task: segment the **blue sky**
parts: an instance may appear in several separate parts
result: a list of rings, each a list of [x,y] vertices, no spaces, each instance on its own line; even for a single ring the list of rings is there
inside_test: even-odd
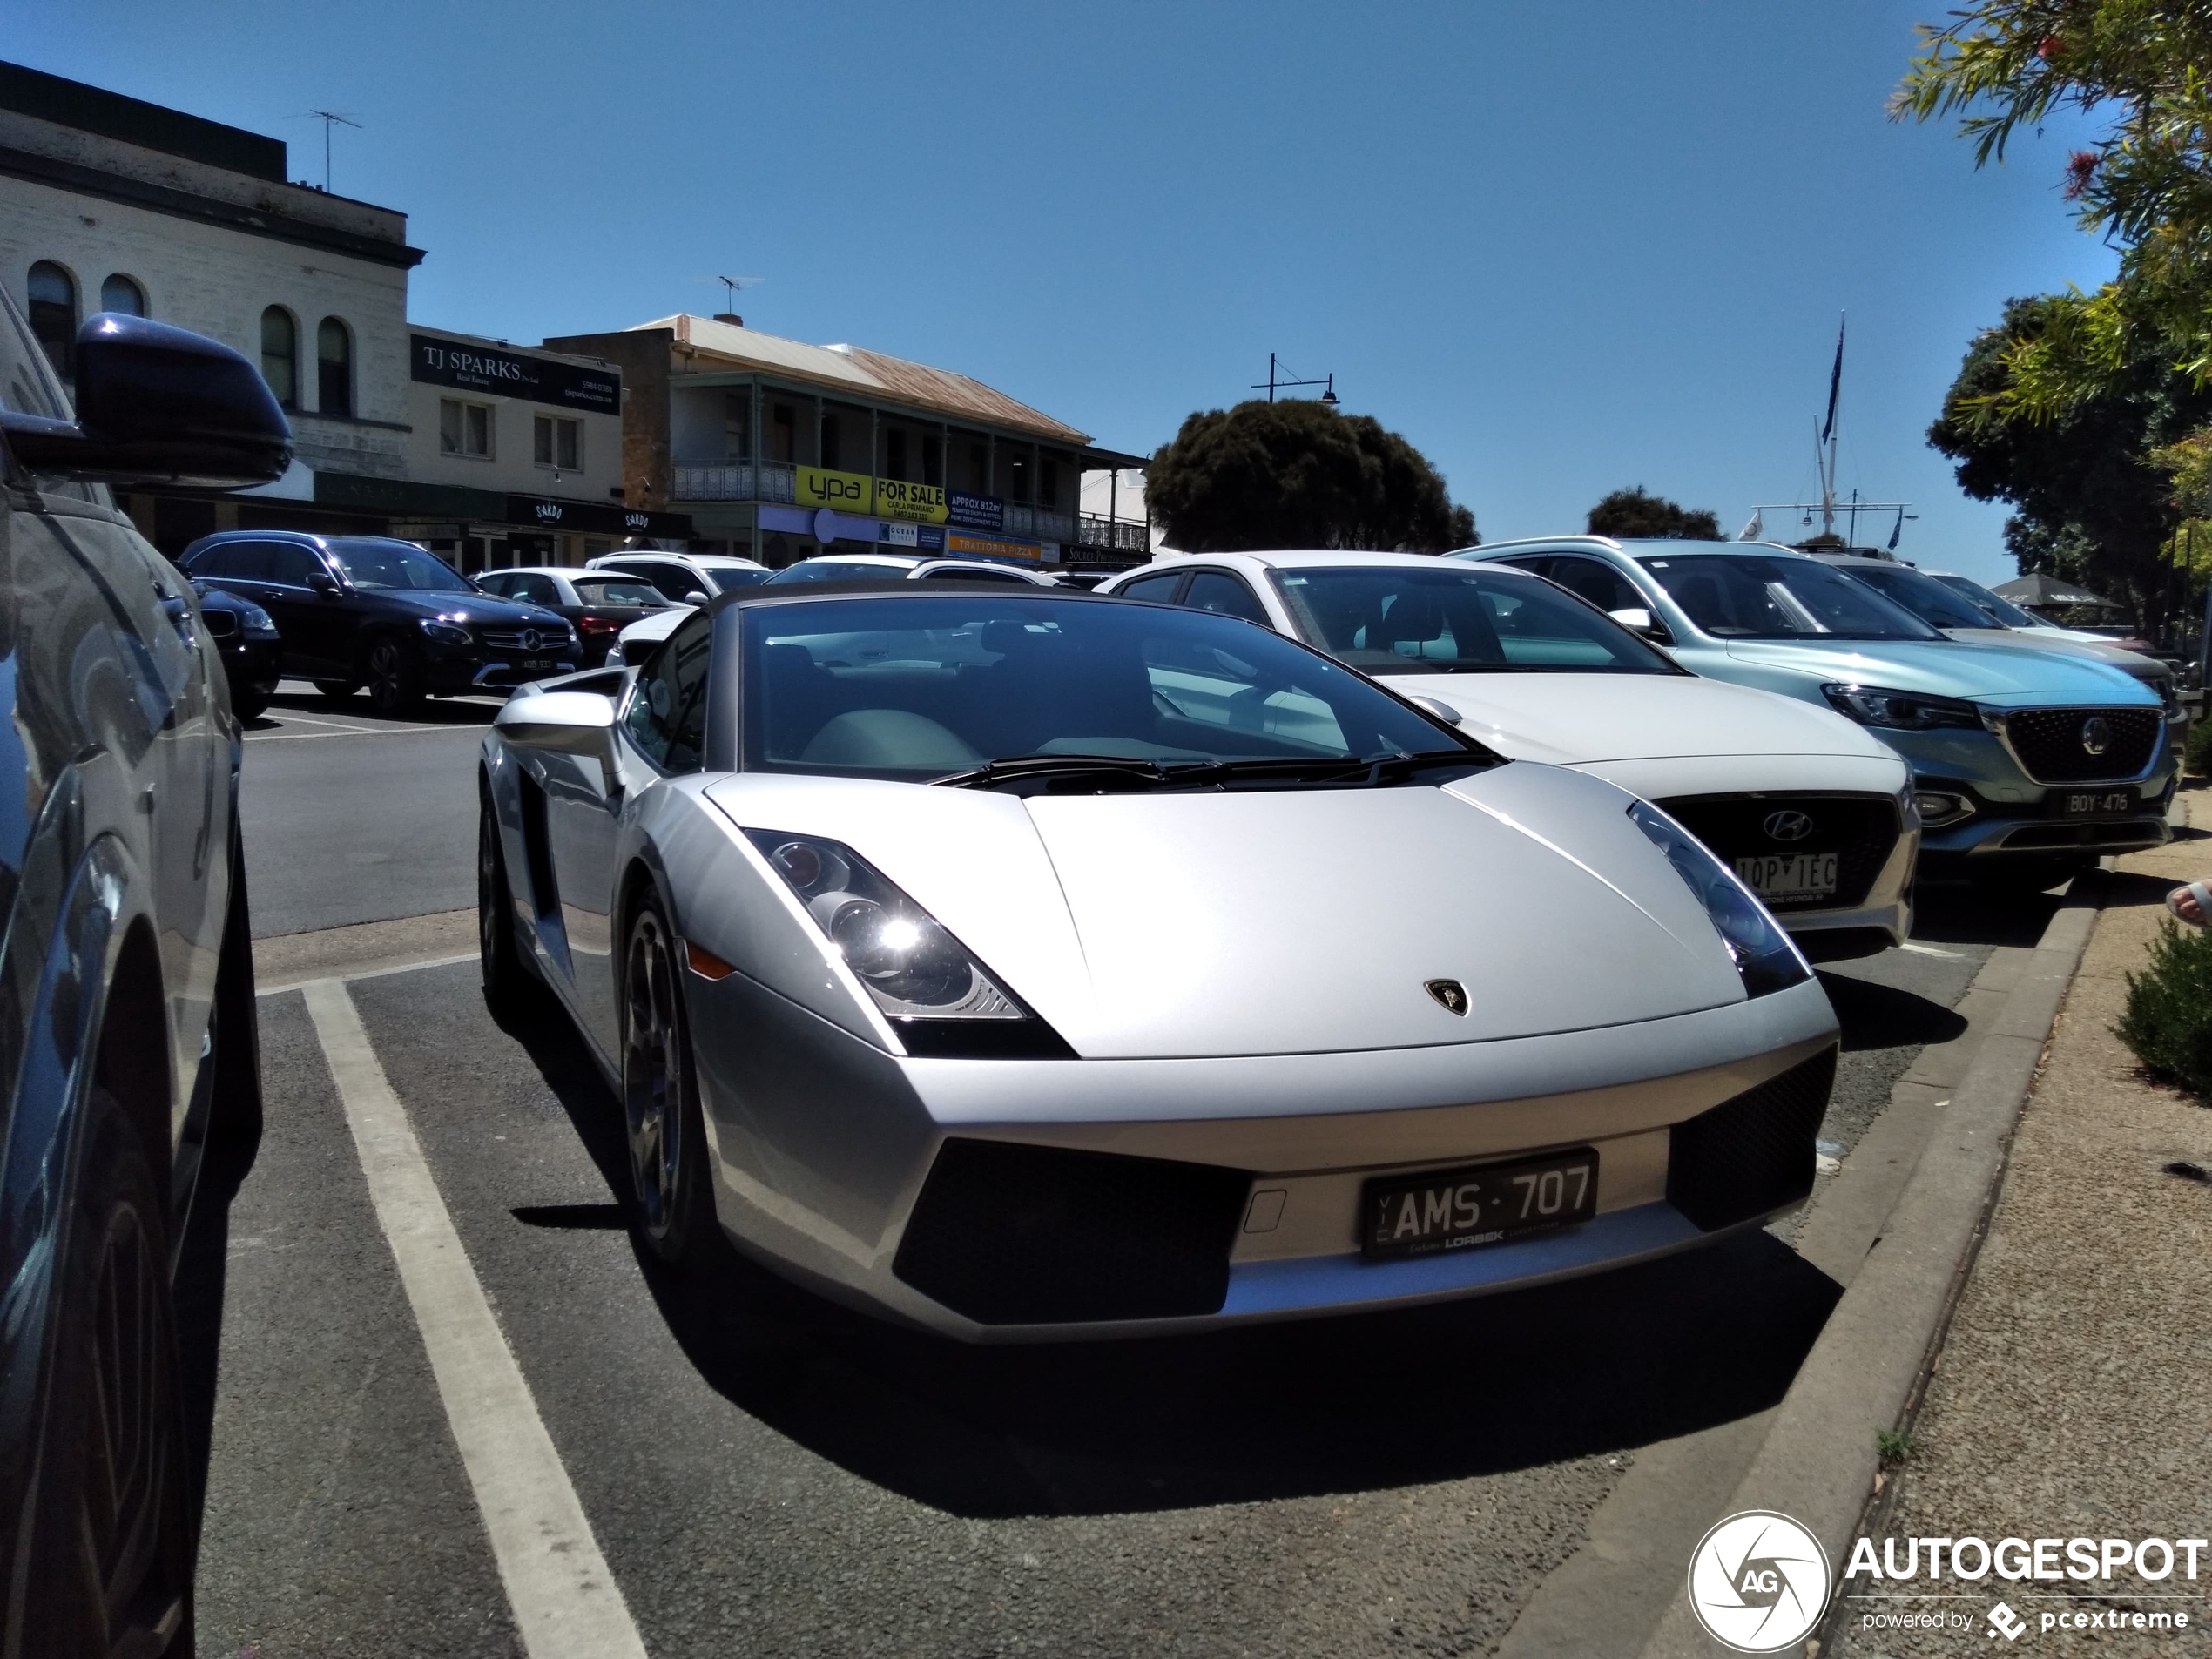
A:
[[[0,56],[288,139],[295,179],[321,179],[320,106],[363,123],[336,133],[334,187],[410,214],[416,320],[522,341],[723,307],[717,273],[765,277],[738,304],[751,325],[813,342],[850,341],[970,373],[1124,449],[1149,452],[1193,409],[1225,406],[1264,376],[1270,350],[1412,440],[1437,463],[1488,538],[1575,529],[1600,495],[1633,482],[1718,512],[1732,534],[1757,503],[1803,498],[1839,311],[1850,313],[1841,485],[1916,505],[1899,551],[1932,566],[2002,578],[2001,507],[1966,502],[1922,436],[1969,339],[2011,295],[2101,281],[2112,256],[2072,226],[2056,186],[2077,132],[2059,126],[1983,173],[1946,130],[1892,125],[1883,106],[1912,48],[1912,24],[1942,10],[1881,0],[1554,0],[1530,4],[744,5],[229,0],[9,0]]]

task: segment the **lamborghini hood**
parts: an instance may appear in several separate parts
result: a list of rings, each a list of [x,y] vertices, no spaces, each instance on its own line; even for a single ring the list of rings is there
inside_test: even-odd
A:
[[[1727,953],[1687,886],[1626,816],[1632,798],[1602,780],[1551,768],[1514,764],[1439,787],[1027,797],[891,784],[732,779],[708,792],[739,824],[833,836],[854,847],[941,922],[1085,1057],[1226,1056],[1413,1047],[1548,1034],[1662,1018],[1741,1001],[1743,988]],[[1464,988],[1465,1013],[1453,1013],[1427,986],[1447,980]]]

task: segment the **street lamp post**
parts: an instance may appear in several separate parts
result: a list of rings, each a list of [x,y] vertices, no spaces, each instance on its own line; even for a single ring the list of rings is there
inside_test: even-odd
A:
[[[1339,401],[1333,391],[1333,373],[1318,379],[1302,379],[1291,377],[1286,369],[1279,369],[1278,355],[1271,351],[1269,378],[1264,384],[1270,404],[1275,401],[1277,388],[1320,385],[1325,388],[1318,401],[1333,408]],[[1262,389],[1262,383],[1254,383],[1250,389]]]

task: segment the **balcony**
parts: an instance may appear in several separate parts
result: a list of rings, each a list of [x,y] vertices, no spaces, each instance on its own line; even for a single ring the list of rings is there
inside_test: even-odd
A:
[[[726,463],[706,465],[678,465],[672,468],[671,500],[685,502],[750,501],[792,503],[796,501],[794,468],[777,463]]]
[[[1097,550],[1115,555],[1128,555],[1141,560],[1150,558],[1149,527],[1143,521],[1106,518],[1086,514],[1080,519],[1074,543],[1083,550]]]

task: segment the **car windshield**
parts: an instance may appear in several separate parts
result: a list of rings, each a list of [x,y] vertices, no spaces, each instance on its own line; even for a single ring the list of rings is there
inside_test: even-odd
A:
[[[822,558],[804,561],[770,574],[763,585],[788,585],[810,583],[902,579],[910,567],[894,563],[880,563],[868,561]]]
[[[918,587],[915,595],[754,606],[744,614],[742,712],[745,765],[752,770],[927,780],[1025,757],[1084,758],[1163,767],[1204,762],[1345,762],[1439,752],[1478,766],[1494,757],[1425,718],[1353,672],[1272,633],[1215,613],[954,585]]]
[[[1957,575],[1932,575],[1930,579],[1965,597],[1999,626],[2020,629],[2050,629],[2055,624],[2001,597],[1983,585]]]
[[[1656,555],[1640,558],[1698,629],[1710,636],[1727,638],[1941,639],[1939,632],[1870,587],[1812,558],[1798,555],[1745,553]]]
[[[1901,565],[1866,563],[1841,567],[1846,574],[1867,583],[1932,626],[1940,629],[1986,629],[1992,625],[1990,618],[1969,601],[1917,570]]]
[[[1371,565],[1278,570],[1273,577],[1306,642],[1366,672],[1380,674],[1524,671],[1674,674],[1681,671],[1653,648],[1588,604],[1534,577],[1447,566],[1433,569]]]
[[[585,603],[611,605],[635,605],[658,606],[667,603],[664,596],[650,584],[632,578],[593,578],[579,575],[571,578],[572,584]]]
[[[766,570],[738,566],[708,568],[706,574],[717,594],[762,583],[773,573]]]
[[[350,583],[359,590],[402,589],[433,591],[475,591],[474,585],[435,555],[412,543],[394,541],[334,540],[326,544]]]

